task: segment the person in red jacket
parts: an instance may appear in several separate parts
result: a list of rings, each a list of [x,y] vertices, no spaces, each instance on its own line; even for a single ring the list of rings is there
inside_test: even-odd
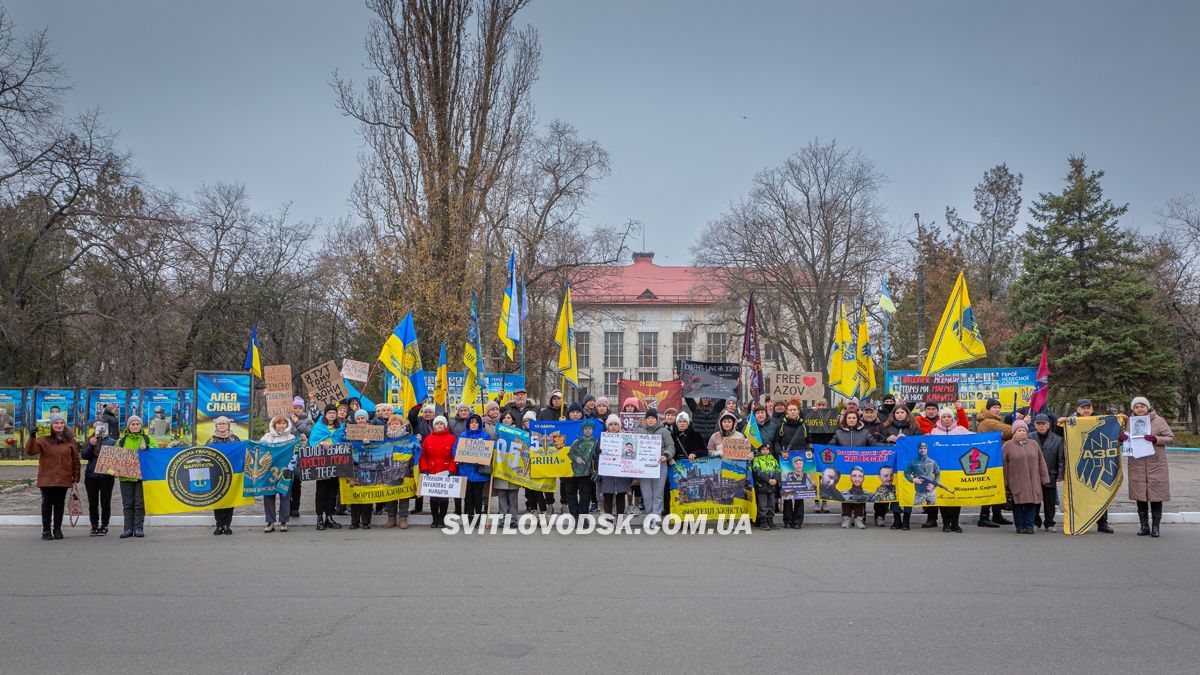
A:
[[[929,435],[933,429],[938,424],[939,418],[939,404],[931,402],[926,402],[924,406],[924,414],[916,418],[922,435]],[[958,426],[969,429],[969,421],[963,405],[960,401],[954,405],[957,412],[957,418]]]
[[[422,474],[440,474],[457,475],[457,468],[454,458],[454,449],[457,437],[447,431],[447,419],[440,415],[434,418],[432,433],[425,437],[422,443],[422,450],[418,465]],[[444,528],[444,518],[448,508],[449,498],[429,497],[432,519],[431,528]]]

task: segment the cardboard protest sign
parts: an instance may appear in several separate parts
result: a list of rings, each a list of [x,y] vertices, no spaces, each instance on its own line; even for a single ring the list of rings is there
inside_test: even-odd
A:
[[[308,390],[310,397],[314,397],[317,403],[321,405],[335,404],[349,397],[349,393],[341,374],[335,362],[331,360],[321,364],[302,373],[301,378]]]
[[[345,427],[345,437],[347,441],[369,442],[372,441],[383,441],[385,438],[386,427],[382,425],[370,424],[359,424],[347,424]]]
[[[342,363],[341,373],[344,378],[358,382],[367,382],[369,375],[370,365],[366,362],[345,358]]]
[[[418,490],[418,496],[450,498],[462,498],[465,494],[466,481],[460,476],[441,476],[422,474],[420,478],[420,484]]]
[[[799,400],[803,407],[811,407],[819,400],[825,400],[823,374],[819,372],[799,371],[779,371],[768,374],[768,395],[772,401],[786,401],[794,398]]]
[[[691,399],[710,398],[718,400],[736,399],[741,366],[737,363],[721,362],[705,362],[681,360],[679,370],[680,379],[682,383],[682,397]]]
[[[462,438],[457,441],[456,446],[455,462],[489,466],[491,464],[495,442],[491,440],[479,438],[466,439]]]
[[[284,416],[288,416],[292,411],[292,403],[293,397],[291,392],[267,391],[264,394],[267,414],[269,417]]]
[[[657,478],[661,471],[659,461],[662,449],[662,438],[656,434],[602,433],[600,440],[600,453],[598,472],[601,476],[611,476],[637,478]]]
[[[753,450],[750,442],[748,438],[737,436],[729,436],[722,439],[720,444],[722,456],[726,459],[733,460],[751,460],[753,457]]]
[[[127,449],[115,446],[102,446],[97,457],[95,472],[123,478],[141,479],[142,475],[139,457],[137,449]]]
[[[269,365],[263,367],[263,378],[264,386],[267,391],[281,392],[284,391],[288,392],[290,397],[292,390],[292,371],[290,365]]]
[[[300,481],[307,481],[332,478],[349,478],[353,476],[353,446],[347,443],[327,445],[307,446],[299,446],[296,472]]]

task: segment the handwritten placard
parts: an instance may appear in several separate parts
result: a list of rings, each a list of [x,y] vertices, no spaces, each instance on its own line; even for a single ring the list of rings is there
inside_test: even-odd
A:
[[[142,476],[137,449],[127,449],[115,446],[102,446],[97,457],[95,472],[123,478],[128,478],[140,480]]]
[[[465,487],[466,481],[460,476],[439,476],[422,474],[420,478],[420,485],[418,491],[419,496],[450,498],[462,498],[465,494]]]
[[[335,361],[330,360],[306,371],[301,374],[301,378],[307,388],[309,395],[322,405],[336,404],[350,396]]]
[[[749,439],[737,436],[730,436],[722,439],[722,455],[725,459],[736,460],[751,460],[753,455],[752,448]]]
[[[812,407],[816,401],[825,399],[823,376],[821,372],[797,371],[779,371],[768,373],[768,394],[772,401],[786,401],[790,399],[798,399],[804,407]]]
[[[473,439],[458,439],[455,458],[456,463],[465,463],[483,465],[491,465],[494,446],[494,441],[487,439],[475,438]]]
[[[366,382],[369,376],[370,365],[366,362],[345,358],[342,363],[341,373],[344,378],[358,382]]]
[[[292,412],[292,403],[293,397],[290,391],[285,392],[273,391],[265,391],[264,396],[268,417],[287,416]]]
[[[345,428],[345,438],[349,441],[358,441],[362,442],[381,441],[385,439],[385,435],[386,427],[382,425],[368,424],[348,424]]]
[[[263,376],[264,386],[267,391],[286,391],[290,396],[292,391],[292,370],[290,365],[269,365],[263,367]]]

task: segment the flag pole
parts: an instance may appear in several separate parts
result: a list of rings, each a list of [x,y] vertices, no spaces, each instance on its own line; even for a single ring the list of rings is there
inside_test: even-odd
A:
[[[890,313],[884,310],[885,324],[884,347],[885,357],[884,380],[884,389],[883,391],[884,397],[890,393],[888,376],[889,368],[889,340],[890,336],[889,325]]]

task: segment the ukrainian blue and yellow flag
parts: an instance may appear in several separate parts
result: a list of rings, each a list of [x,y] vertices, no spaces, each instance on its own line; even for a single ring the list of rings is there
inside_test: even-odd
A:
[[[498,328],[498,335],[505,347],[506,354],[510,360],[514,359],[516,343],[521,340],[521,321],[515,264],[515,251],[510,254],[509,275],[509,282],[505,289],[501,309]]]
[[[948,507],[979,506],[1004,503],[1006,499],[1001,435],[998,431],[972,434],[932,436],[903,436],[897,439],[895,446],[894,482],[900,506],[944,506]],[[864,450],[869,453],[881,452],[884,448],[871,447]]]
[[[578,369],[572,306],[569,284],[566,288],[556,330],[555,342],[559,349],[557,364],[557,370],[566,381],[578,387]]]
[[[921,373],[927,375],[962,365],[986,357],[987,353],[973,311],[964,275],[960,272],[950,298],[945,308]]]
[[[262,377],[261,362],[259,346],[257,339],[256,328],[256,324],[252,324],[252,328],[249,339],[243,368],[252,373],[261,379]]]
[[[428,395],[412,312],[410,311],[387,339],[377,359],[400,381],[400,401],[405,411],[423,402]]]
[[[254,504],[254,498],[244,496],[246,447],[246,441],[230,443],[194,446],[185,448],[152,448],[139,452],[146,514],[169,514],[195,512]]]
[[[476,405],[480,394],[482,377],[479,365],[479,352],[478,347],[479,331],[475,292],[472,297],[466,340],[464,346],[463,360],[465,375],[461,401],[472,406]]]
[[[762,447],[763,443],[760,426],[757,422],[756,416],[752,411],[744,428],[743,433],[750,442],[754,449],[758,449]]]
[[[897,312],[897,308],[888,288],[887,281],[883,280],[882,287],[878,304],[879,308],[888,313],[893,314]]]
[[[444,339],[441,344],[439,360],[435,377],[435,386],[433,394],[433,399],[435,403],[444,407],[448,404],[448,371],[446,341]]]

